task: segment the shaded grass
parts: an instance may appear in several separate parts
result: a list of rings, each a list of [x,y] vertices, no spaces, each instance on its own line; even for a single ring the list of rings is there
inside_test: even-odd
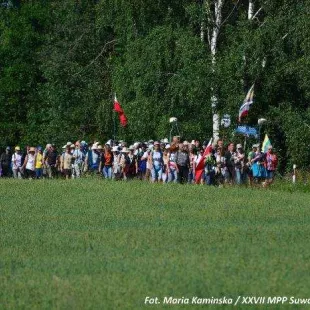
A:
[[[190,186],[149,184],[137,182],[108,182],[92,179],[70,181],[44,181],[40,182],[1,180],[0,199],[0,294],[1,308],[56,309],[132,309],[143,308],[145,296],[204,297],[230,297],[235,298],[239,295],[272,296],[294,296],[304,298],[308,296],[308,271],[310,267],[310,250],[308,246],[310,227],[310,195],[300,192],[290,193],[283,190],[268,190],[233,188],[211,188],[203,186]]]

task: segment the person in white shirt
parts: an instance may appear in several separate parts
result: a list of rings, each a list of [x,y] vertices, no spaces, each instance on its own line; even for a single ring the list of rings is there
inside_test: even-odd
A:
[[[23,171],[22,168],[22,157],[20,149],[20,147],[18,146],[15,147],[15,152],[12,156],[12,166],[13,174],[14,178],[20,178],[21,180]]]
[[[25,176],[26,174],[26,178],[33,179],[35,179],[36,174],[35,173],[35,151],[36,153],[35,147],[30,147],[27,155],[26,155],[24,163],[22,167],[23,171],[26,171]]]
[[[163,163],[163,155],[160,149],[160,145],[159,142],[156,141],[154,144],[154,149],[152,153],[151,154],[151,170],[152,182],[158,182],[162,181]]]
[[[73,158],[72,169],[72,178],[80,178],[82,170],[82,165],[85,157],[82,151],[81,152],[82,146],[79,145],[81,144],[77,144],[75,145],[71,145],[72,154]]]

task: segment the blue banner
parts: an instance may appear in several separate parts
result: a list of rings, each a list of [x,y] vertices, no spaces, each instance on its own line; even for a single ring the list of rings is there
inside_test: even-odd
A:
[[[258,136],[258,132],[256,128],[247,126],[238,126],[235,131],[235,133],[243,134],[244,135],[257,137]]]

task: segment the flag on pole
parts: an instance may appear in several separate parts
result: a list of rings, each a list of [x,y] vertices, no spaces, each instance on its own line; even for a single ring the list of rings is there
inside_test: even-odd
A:
[[[123,113],[119,113],[119,119],[122,126],[125,127],[127,126],[127,118],[125,114]]]
[[[248,115],[248,112],[253,102],[254,92],[254,84],[253,84],[247,94],[242,105],[239,110],[239,122],[241,122],[242,117],[244,117]]]
[[[266,153],[268,150],[268,148],[271,144],[271,142],[267,134],[265,134],[265,136],[262,146],[262,152]]]
[[[204,151],[204,152],[200,159],[198,164],[197,165],[195,169],[195,179],[197,185],[200,181],[202,176],[203,170],[204,172],[205,162],[204,164],[205,159],[212,151],[212,138],[211,138],[207,146]]]
[[[124,113],[124,112],[121,106],[116,97],[116,96],[115,94],[114,101],[114,111],[120,113]]]
[[[114,111],[118,113],[120,122],[123,127],[126,127],[127,123],[127,118],[124,112],[124,111],[121,106],[116,97],[116,95],[115,94],[114,101]]]

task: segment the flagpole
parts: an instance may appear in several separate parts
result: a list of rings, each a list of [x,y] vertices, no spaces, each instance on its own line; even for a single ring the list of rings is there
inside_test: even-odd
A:
[[[114,111],[114,107],[113,109],[113,140],[116,141],[116,112]],[[116,93],[114,93],[114,97],[113,99],[114,101],[116,97]]]
[[[115,115],[116,117],[116,112],[113,112],[113,121],[114,125],[113,136],[113,140],[116,141],[116,120]]]

